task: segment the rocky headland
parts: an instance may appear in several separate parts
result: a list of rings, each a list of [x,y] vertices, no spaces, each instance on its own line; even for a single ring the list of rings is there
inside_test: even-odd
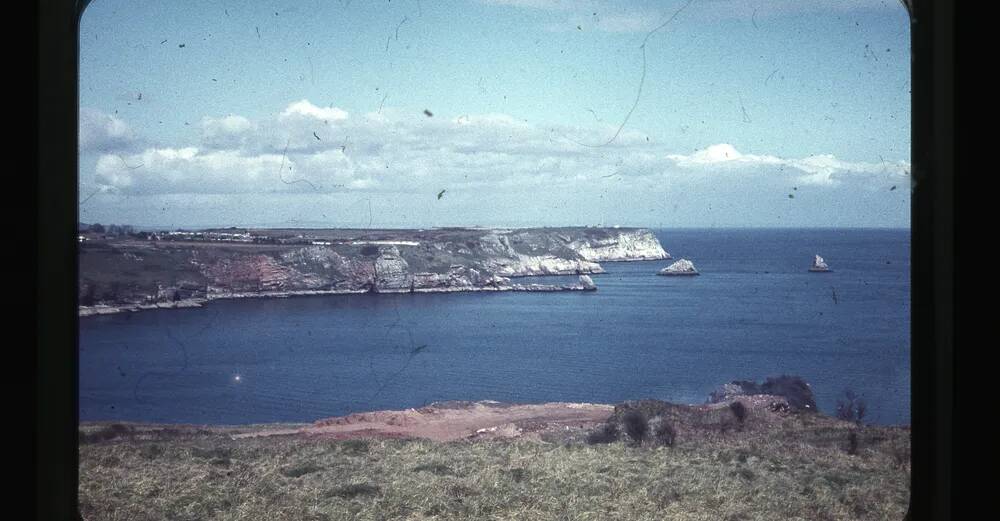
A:
[[[594,291],[597,287],[588,275],[605,273],[599,262],[670,259],[669,255],[649,229],[599,227],[518,229],[449,228],[425,230],[318,230],[236,229],[147,233],[122,236],[80,235],[79,311],[81,316],[161,308],[196,307],[214,299],[372,293],[417,293],[471,291]],[[580,275],[578,282],[564,285],[519,283],[511,279],[544,275]]]

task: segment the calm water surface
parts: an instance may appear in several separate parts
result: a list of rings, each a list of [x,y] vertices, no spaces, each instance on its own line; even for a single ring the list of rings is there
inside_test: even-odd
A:
[[[645,397],[700,404],[717,385],[735,379],[760,380],[769,375],[796,374],[811,382],[820,409],[831,413],[845,388],[865,395],[871,420],[882,424],[910,423],[910,231],[904,230],[657,230],[661,243],[674,257],[691,259],[702,273],[699,277],[673,278],[654,275],[671,261],[604,263],[607,274],[594,276],[598,292],[331,296],[217,301],[198,309],[164,310],[80,319],[80,419],[229,424],[308,421],[359,411],[413,407],[440,400],[558,401],[610,403]],[[806,271],[818,252],[835,271],[819,275]],[[571,281],[576,278],[546,277],[537,281]]]

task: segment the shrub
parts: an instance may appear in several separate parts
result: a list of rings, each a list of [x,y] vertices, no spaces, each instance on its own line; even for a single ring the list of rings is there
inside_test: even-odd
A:
[[[867,411],[867,406],[865,400],[857,395],[851,390],[846,390],[843,397],[838,400],[836,415],[839,419],[853,422],[860,426],[862,423]]]
[[[673,446],[676,438],[676,432],[674,428],[666,419],[661,416],[657,416],[650,420],[648,424],[651,432],[656,443],[660,445]]]
[[[738,401],[733,401],[729,407],[734,416],[741,427],[742,427],[744,423],[748,413],[746,406],[742,402]]]
[[[858,451],[859,441],[857,433],[852,430],[848,435],[848,444],[847,453],[851,455],[856,455]]]
[[[617,441],[619,435],[619,431],[616,424],[612,423],[605,423],[592,431],[586,436],[586,444],[605,444]]]
[[[624,414],[622,419],[624,426],[625,432],[634,443],[638,444],[643,441],[648,431],[648,423],[644,414],[636,410],[630,410]]]

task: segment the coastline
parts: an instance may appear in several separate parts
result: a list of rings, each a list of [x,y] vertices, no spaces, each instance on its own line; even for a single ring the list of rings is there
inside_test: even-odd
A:
[[[498,230],[368,231],[360,235],[346,230],[316,230],[306,236],[282,230],[247,230],[242,234],[207,230],[198,232],[169,232],[151,242],[129,237],[81,236],[80,302],[78,318],[146,310],[202,307],[211,300],[243,298],[280,298],[327,295],[525,291],[529,292],[592,291],[597,289],[589,276],[606,273],[600,262],[658,261],[672,258],[649,229],[606,229],[578,227],[544,229]],[[577,284],[540,284],[510,281],[539,276],[575,276],[579,277]],[[244,242],[231,243],[235,236]]]
[[[320,296],[377,294],[405,294],[458,293],[537,292],[596,291],[596,287],[587,287],[583,285],[512,284],[508,286],[465,286],[400,289],[383,289],[375,291],[365,290],[300,290],[208,294],[205,298],[192,298],[149,304],[100,304],[92,306],[78,306],[78,316],[82,318],[148,310],[201,308],[212,301],[257,298],[289,298],[301,296]]]

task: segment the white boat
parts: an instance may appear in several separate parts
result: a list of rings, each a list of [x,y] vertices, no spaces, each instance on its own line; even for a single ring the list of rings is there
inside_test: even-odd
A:
[[[809,269],[810,272],[827,272],[831,271],[829,267],[821,256],[815,254],[815,258],[813,264]]]

